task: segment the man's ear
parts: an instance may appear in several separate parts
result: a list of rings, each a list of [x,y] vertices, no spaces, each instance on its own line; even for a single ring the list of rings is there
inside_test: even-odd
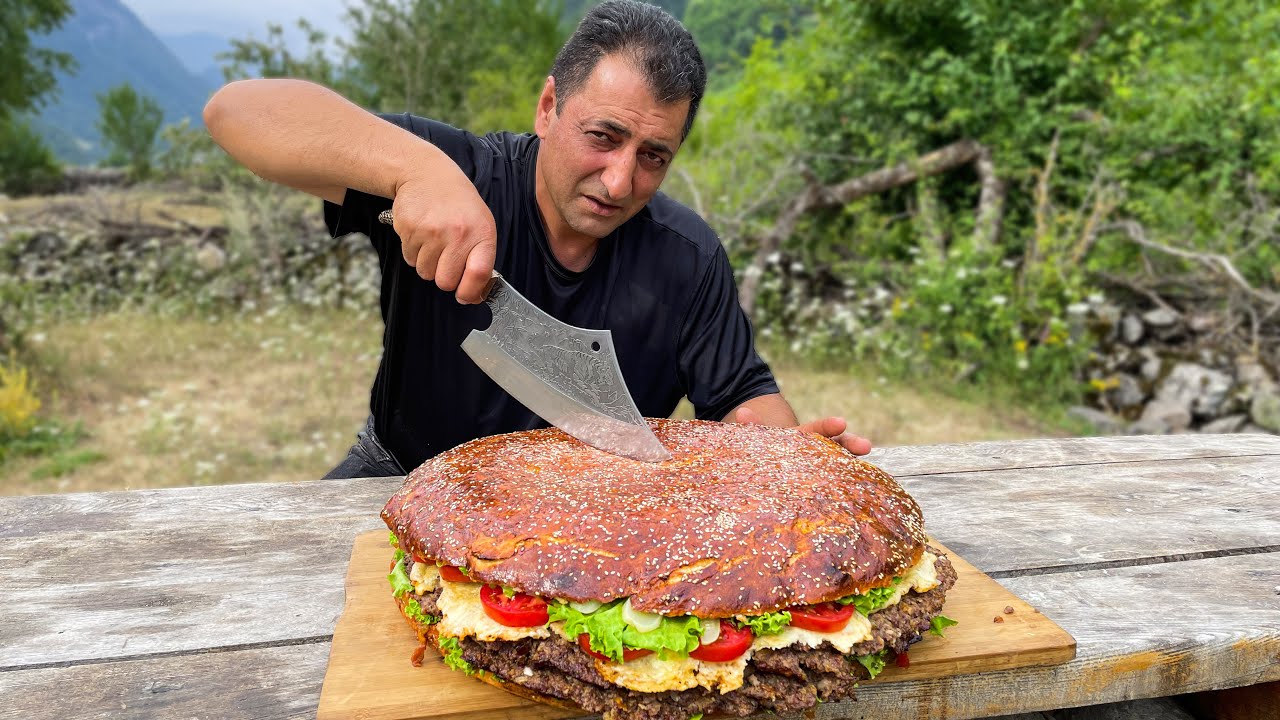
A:
[[[553,76],[548,76],[538,102],[535,117],[535,132],[539,138],[545,137],[556,111],[556,101],[555,80]]]

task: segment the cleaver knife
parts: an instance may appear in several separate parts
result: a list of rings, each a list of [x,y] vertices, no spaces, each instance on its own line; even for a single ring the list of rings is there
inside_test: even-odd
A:
[[[567,325],[543,311],[513,289],[500,274],[494,271],[484,300],[492,313],[492,322],[486,330],[472,330],[460,346],[490,378],[535,414],[572,436],[603,451],[641,461],[658,462],[671,459],[670,453],[658,440],[632,400],[619,367],[609,330],[593,330]],[[377,220],[388,225],[394,224],[391,210],[381,212]]]

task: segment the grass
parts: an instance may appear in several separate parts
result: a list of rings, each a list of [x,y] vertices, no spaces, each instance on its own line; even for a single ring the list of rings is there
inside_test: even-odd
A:
[[[0,467],[0,494],[31,494],[318,478],[343,456],[368,413],[368,390],[377,364],[382,323],[374,316],[357,317],[349,313],[288,311],[217,319],[163,317],[143,312],[124,312],[46,327],[29,338],[39,386],[57,389],[45,402],[45,414],[78,422],[87,437],[74,447],[39,457],[15,457]]]
[[[216,196],[199,190],[152,186],[123,189],[91,189],[83,193],[12,198],[0,196],[0,216],[16,224],[39,224],[54,219],[77,221],[107,219],[124,222],[141,222],[166,225],[176,218],[201,226],[218,225],[224,223],[224,212]]]
[[[381,321],[371,314],[293,310],[216,318],[173,318],[145,312],[122,312],[47,326],[30,337],[32,367],[41,388],[48,388],[44,412],[85,434],[75,445],[60,444],[40,457],[12,457],[0,467],[0,495],[131,489],[240,482],[306,480],[320,477],[342,458],[368,413],[368,392],[380,353]],[[1064,429],[1035,410],[1010,406],[994,398],[959,397],[923,386],[900,384],[878,377],[873,370],[817,370],[788,357],[773,363],[783,391],[804,420],[827,415],[845,415],[852,430],[883,446],[1063,435]],[[687,405],[676,416],[689,416]]]

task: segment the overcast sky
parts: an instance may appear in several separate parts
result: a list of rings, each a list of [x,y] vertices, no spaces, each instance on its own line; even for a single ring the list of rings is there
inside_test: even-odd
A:
[[[188,0],[121,0],[154,32],[164,35],[193,32],[210,32],[229,37],[238,38],[251,35],[262,39],[267,23],[278,23],[290,28],[299,17],[304,17],[314,25],[332,35],[342,33],[344,26],[341,19],[345,11],[345,0],[209,0],[205,3]]]

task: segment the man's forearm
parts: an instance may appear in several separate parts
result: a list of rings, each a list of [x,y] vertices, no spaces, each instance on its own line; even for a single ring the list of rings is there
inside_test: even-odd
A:
[[[304,81],[285,78],[236,81],[218,90],[205,107],[204,122],[214,140],[237,160],[262,178],[309,192],[339,204],[347,187],[392,199],[399,184],[412,173],[431,174],[442,177],[461,173],[445,154],[424,140],[368,112],[325,87]]]
[[[799,424],[793,409],[781,394],[775,393],[756,397],[747,401],[733,410],[724,418],[724,422],[735,422],[738,410],[745,407],[755,412],[762,424],[779,427],[794,427]]]

